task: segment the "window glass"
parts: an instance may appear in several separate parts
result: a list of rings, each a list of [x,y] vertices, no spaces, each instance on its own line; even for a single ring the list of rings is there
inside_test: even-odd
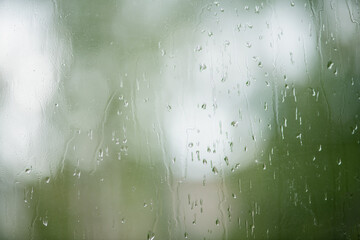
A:
[[[229,1],[152,0],[86,1],[59,0],[49,1],[4,0],[0,2],[0,239],[293,239],[357,239],[360,232],[360,137],[359,133],[360,87],[360,5],[357,0],[307,1],[303,0]]]

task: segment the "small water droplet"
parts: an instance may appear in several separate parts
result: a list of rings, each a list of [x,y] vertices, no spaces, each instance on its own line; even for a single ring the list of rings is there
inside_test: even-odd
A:
[[[154,240],[155,238],[155,233],[151,231],[149,231],[147,236],[147,240]]]
[[[252,44],[250,42],[246,42],[246,47],[251,48]]]
[[[212,32],[208,32],[208,36],[210,37],[214,35],[213,34]]]
[[[186,231],[184,234],[185,239],[186,238],[187,239],[189,235],[188,234]]]
[[[46,183],[49,183],[50,181],[50,177],[46,177],[45,180]]]
[[[330,60],[327,64],[327,68],[330,70],[333,66],[335,64],[331,61]]]
[[[229,165],[229,160],[227,156],[225,156],[224,160],[227,166]]]
[[[25,171],[25,173],[29,174],[29,172],[30,174],[32,169],[31,168],[26,168]]]
[[[220,224],[219,218],[218,220],[217,218],[215,222],[216,226],[219,226]]]
[[[206,108],[206,104],[204,104],[206,103],[202,104],[201,108],[205,110]]]
[[[290,4],[293,8],[295,5],[295,4],[292,0]]]
[[[46,218],[44,218],[42,222],[45,227],[49,226],[48,225],[48,219]]]
[[[236,121],[232,121],[231,124],[231,126],[236,127],[238,126],[238,122]]]
[[[202,71],[203,71],[208,67],[204,64],[200,64],[199,68],[201,72]]]
[[[200,45],[198,45],[195,49],[195,51],[200,52],[202,50],[202,46]]]
[[[188,145],[189,148],[192,148],[194,145],[191,141]]]
[[[342,163],[342,161],[340,157],[338,160],[338,165],[340,166]]]
[[[216,167],[214,167],[213,166],[212,171],[216,176],[218,173],[218,171]]]

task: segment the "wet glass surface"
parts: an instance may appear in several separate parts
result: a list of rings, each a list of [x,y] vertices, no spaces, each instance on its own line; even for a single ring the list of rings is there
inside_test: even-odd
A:
[[[359,39],[360,3],[354,0],[338,1],[152,1],[77,1],[63,0],[45,1],[0,1],[0,239],[357,239],[360,234],[360,137],[359,133],[360,93],[360,46]]]

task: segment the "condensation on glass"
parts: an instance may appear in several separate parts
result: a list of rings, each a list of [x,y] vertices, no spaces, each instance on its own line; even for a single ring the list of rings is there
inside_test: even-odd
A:
[[[360,95],[360,4],[357,0],[307,1],[302,0],[280,1],[137,1],[3,0],[0,6],[0,239],[348,239],[357,239],[360,233],[360,137],[359,133]]]

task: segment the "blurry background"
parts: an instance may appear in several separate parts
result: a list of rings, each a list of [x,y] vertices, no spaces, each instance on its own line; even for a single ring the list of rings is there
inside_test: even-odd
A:
[[[358,0],[333,1],[179,1],[173,0],[129,1],[3,0],[0,6],[0,239],[350,239],[358,239],[360,235],[360,137],[359,133],[360,91],[360,4]]]

